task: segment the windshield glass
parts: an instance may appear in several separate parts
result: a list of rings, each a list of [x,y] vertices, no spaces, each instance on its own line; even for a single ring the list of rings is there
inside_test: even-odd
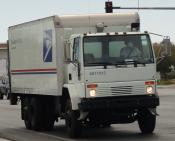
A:
[[[136,35],[121,35],[101,36],[90,36],[84,37],[84,42],[83,40],[84,48],[84,64],[85,66],[104,65],[102,64],[110,65],[114,65],[121,64],[121,65],[127,62],[127,60],[130,60],[130,62],[137,62],[137,63],[141,62],[145,64],[152,63],[154,62],[154,58],[153,55],[149,36],[145,34],[140,34]]]

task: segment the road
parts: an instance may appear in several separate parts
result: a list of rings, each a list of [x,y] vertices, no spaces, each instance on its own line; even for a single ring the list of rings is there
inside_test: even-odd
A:
[[[157,117],[157,125],[154,134],[150,135],[144,135],[140,134],[140,130],[139,130],[137,122],[130,124],[119,124],[113,125],[109,128],[83,129],[83,133],[81,138],[75,140],[88,141],[114,141],[118,140],[123,141],[163,141],[167,140],[170,141],[174,141],[175,139],[175,92],[175,88],[168,88],[164,87],[159,89],[160,100],[161,104],[158,108],[158,114],[161,115]],[[0,137],[2,137],[16,141],[74,141],[74,139],[69,139],[66,133],[66,130],[64,126],[64,121],[59,121],[55,126],[54,130],[51,132],[36,132],[28,130],[25,129],[23,121],[20,118],[20,106],[10,106],[7,100],[4,100],[0,101]]]

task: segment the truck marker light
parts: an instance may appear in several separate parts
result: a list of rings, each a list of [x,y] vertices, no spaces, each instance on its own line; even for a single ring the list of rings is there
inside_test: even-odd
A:
[[[96,84],[89,84],[88,83],[87,88],[97,88],[98,85]]]
[[[145,85],[155,85],[155,82],[153,81],[147,81],[146,80]]]

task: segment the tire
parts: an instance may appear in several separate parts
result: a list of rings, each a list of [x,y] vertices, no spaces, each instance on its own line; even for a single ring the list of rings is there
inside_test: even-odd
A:
[[[32,122],[26,119],[24,121],[26,129],[31,130],[32,128],[31,123]]]
[[[81,122],[77,119],[79,115],[79,112],[77,111],[73,111],[72,108],[71,102],[69,98],[66,103],[65,109],[66,117],[65,121],[66,125],[66,127],[68,134],[71,138],[75,138],[80,137],[82,130]]]
[[[102,126],[104,128],[110,128],[111,126],[111,124],[109,123],[103,123]]]
[[[5,93],[7,100],[9,100],[10,99],[9,95],[9,91],[7,87]]]
[[[31,123],[32,129],[36,131],[40,131],[42,129],[43,125],[43,119],[44,115],[43,117],[42,106],[42,102],[40,101],[42,101],[40,97],[32,97],[31,100],[30,105],[31,103],[31,105],[29,109],[29,114],[30,118],[29,116]]]
[[[90,124],[92,125],[89,127],[96,128],[110,128],[111,126],[111,124],[109,123],[98,123],[98,121],[96,121]]]
[[[11,99],[10,98],[10,94],[8,92],[7,96],[7,100]]]
[[[0,94],[0,98],[2,101],[3,97],[3,94],[1,92]]]
[[[145,134],[150,134],[154,131],[156,123],[156,115],[151,114],[148,110],[142,110],[144,111],[139,111],[138,114],[138,121],[139,127],[142,133]]]
[[[43,101],[44,113],[43,125],[43,129],[46,131],[50,131],[53,130],[55,120],[54,117],[54,102],[52,98],[48,99],[50,98],[46,99]]]
[[[23,101],[22,100],[23,104],[21,111],[22,109],[21,113],[22,111],[22,116],[23,116],[26,129],[31,130],[32,128],[30,116],[30,111],[29,113],[30,109],[28,109],[32,107],[30,105],[30,101],[29,97],[25,97]]]
[[[10,93],[10,105],[17,105],[18,98],[17,95],[13,94],[15,93]]]

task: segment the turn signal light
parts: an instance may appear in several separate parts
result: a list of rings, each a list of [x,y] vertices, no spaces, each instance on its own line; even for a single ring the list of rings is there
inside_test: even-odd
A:
[[[146,80],[145,85],[155,85],[155,81],[147,81]]]
[[[88,83],[87,88],[92,88],[90,89],[94,88],[97,88],[98,85],[96,84],[89,84]]]

